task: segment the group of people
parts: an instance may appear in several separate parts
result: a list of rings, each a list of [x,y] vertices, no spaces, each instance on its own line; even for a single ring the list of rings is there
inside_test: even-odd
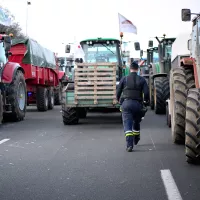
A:
[[[146,81],[143,77],[139,75],[139,65],[135,62],[133,61],[130,65],[130,73],[128,76],[124,76],[120,81],[117,91],[117,99],[120,104],[120,109],[122,113],[123,124],[126,140],[126,149],[128,152],[132,152],[134,145],[137,145],[140,139],[140,123],[146,112],[147,111],[146,106],[149,102],[149,89]]]

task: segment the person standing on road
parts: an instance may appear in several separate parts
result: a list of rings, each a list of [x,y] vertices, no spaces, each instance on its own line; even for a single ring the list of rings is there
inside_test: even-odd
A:
[[[117,91],[117,99],[121,106],[123,125],[126,139],[127,147],[127,152],[131,152],[133,149],[134,143],[136,146],[140,139],[140,123],[143,116],[144,118],[143,106],[143,102],[147,104],[149,101],[149,89],[145,79],[142,77],[138,75],[139,66],[136,62],[132,62],[130,66],[130,73],[128,76],[124,76],[120,81]],[[144,95],[144,100],[143,97],[143,93]]]

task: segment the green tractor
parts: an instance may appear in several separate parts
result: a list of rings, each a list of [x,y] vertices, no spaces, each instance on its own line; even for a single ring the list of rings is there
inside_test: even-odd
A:
[[[153,41],[149,41],[149,47],[147,50],[147,62],[150,68],[149,85],[150,101],[150,105],[151,109],[155,111],[156,114],[165,114],[166,112],[166,102],[170,95],[169,80],[169,75],[171,67],[171,51],[172,45],[176,38],[165,38],[165,34],[161,41],[158,37],[154,37],[157,39],[158,43],[158,47],[153,47]],[[135,48],[136,50],[140,50],[139,48]]]
[[[129,73],[129,70],[122,58],[121,41],[113,38],[96,38],[92,39],[87,39],[80,42],[80,46],[84,53],[84,59],[76,59],[75,65],[74,67],[73,82],[69,83],[64,87],[62,95],[62,111],[63,123],[66,125],[73,125],[78,124],[80,118],[86,118],[87,114],[87,110],[91,108],[119,108],[120,106],[116,99],[116,94],[117,86],[121,78]],[[67,44],[65,52],[70,53],[71,46]]]

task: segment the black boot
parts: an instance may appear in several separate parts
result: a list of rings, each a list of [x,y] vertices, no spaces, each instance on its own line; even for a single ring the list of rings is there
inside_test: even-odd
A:
[[[126,147],[127,152],[132,152],[133,148],[133,136],[126,136],[127,149]]]
[[[134,138],[134,144],[137,145],[140,140],[140,135],[136,135]]]

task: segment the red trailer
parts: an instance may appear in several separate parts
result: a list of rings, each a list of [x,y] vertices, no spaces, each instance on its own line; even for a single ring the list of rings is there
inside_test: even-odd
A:
[[[53,52],[43,47],[35,41],[31,39],[14,39],[12,42],[12,46],[10,50],[11,54],[9,57],[9,61],[19,63],[23,70],[26,83],[27,97],[27,105],[32,104],[36,104],[38,111],[46,111],[49,109],[53,109],[55,100],[59,105],[60,97],[60,92],[62,85],[62,79],[65,78],[65,74],[63,71],[59,71],[59,67],[57,63],[57,58]]]

